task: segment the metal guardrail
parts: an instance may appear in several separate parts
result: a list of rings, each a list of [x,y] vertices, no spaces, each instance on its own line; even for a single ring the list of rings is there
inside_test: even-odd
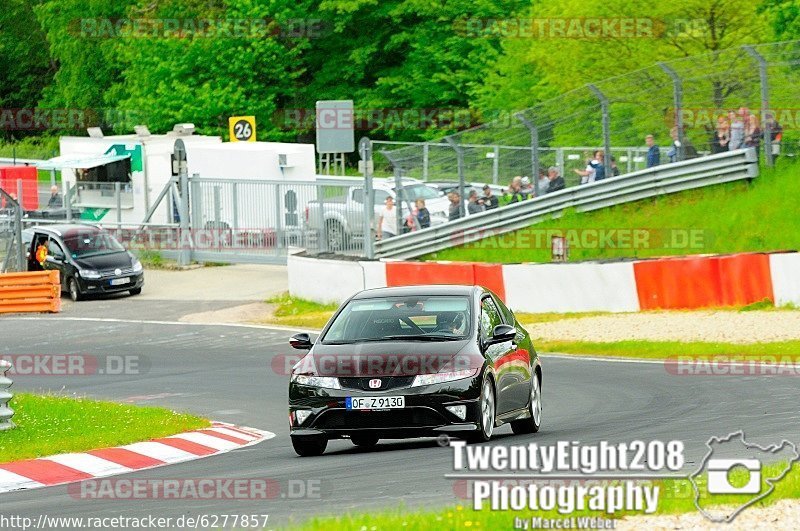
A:
[[[435,227],[409,233],[375,243],[375,253],[377,258],[411,258],[474,241],[493,235],[507,233],[550,218],[569,208],[584,212],[635,201],[641,199],[739,180],[750,179],[758,176],[758,157],[753,147],[675,163],[662,165],[589,184],[573,187],[457,220]]]
[[[15,412],[7,405],[13,396],[9,389],[12,384],[12,380],[5,375],[12,367],[11,363],[4,360],[0,360],[0,432],[14,428],[15,426],[11,419]]]

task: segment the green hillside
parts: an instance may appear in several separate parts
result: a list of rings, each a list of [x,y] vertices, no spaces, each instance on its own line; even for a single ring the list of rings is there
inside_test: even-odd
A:
[[[775,169],[762,169],[760,176],[751,182],[737,182],[645,200],[588,213],[567,212],[561,217],[536,224],[516,232],[487,238],[425,256],[427,260],[478,261],[500,263],[547,262],[551,260],[550,240],[553,234],[564,236],[569,240],[569,261],[657,256],[756,251],[800,250],[800,163],[781,159]]]

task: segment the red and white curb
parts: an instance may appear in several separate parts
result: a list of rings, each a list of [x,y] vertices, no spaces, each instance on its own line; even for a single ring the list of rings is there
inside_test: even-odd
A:
[[[0,464],[0,493],[58,485],[120,474],[198,459],[253,445],[275,437],[274,433],[253,428],[237,426],[213,421],[212,427],[118,447],[99,449],[81,453],[69,453],[40,458]]]

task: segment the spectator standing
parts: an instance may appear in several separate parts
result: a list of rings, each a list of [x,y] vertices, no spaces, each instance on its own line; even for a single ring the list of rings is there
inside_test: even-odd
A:
[[[782,126],[777,122],[772,114],[767,114],[767,122],[769,125],[771,144],[773,157],[773,161],[776,160],[780,153],[780,146],[782,138]]]
[[[620,171],[617,164],[615,157],[611,156],[611,166],[612,176],[614,177],[619,176],[621,172]]]
[[[394,199],[390,196],[385,199],[385,205],[381,212],[379,219],[377,235],[378,239],[387,239],[396,236],[398,232],[396,212],[394,208]]]
[[[449,221],[453,221],[459,219],[461,216],[461,197],[458,192],[452,191],[448,196],[450,200],[449,213],[448,217]]]
[[[745,121],[747,113],[747,109],[743,107],[739,109],[738,115],[735,111],[729,111],[730,130],[728,148],[731,151],[744,147],[745,133]]]
[[[717,119],[717,123],[712,136],[710,149],[712,154],[720,153],[728,150],[729,135],[730,131],[729,123],[725,115],[720,115]]]
[[[648,168],[653,167],[659,165],[660,161],[660,151],[659,147],[655,143],[654,136],[650,134],[646,136],[645,141],[648,148],[646,162],[646,167]]]
[[[574,171],[581,176],[580,184],[586,184],[600,180],[605,179],[605,169],[603,164],[604,154],[602,150],[597,150],[594,154],[594,159],[590,160],[584,170],[575,169]]]
[[[499,203],[497,197],[493,195],[491,187],[487,183],[483,188],[483,192],[484,196],[480,199],[481,203],[485,210],[491,210],[497,208]]]
[[[467,206],[469,215],[480,213],[484,211],[483,206],[479,203],[478,198],[478,193],[475,189],[471,189],[468,195],[468,204]]]
[[[548,178],[549,184],[546,190],[547,193],[558,191],[565,188],[565,183],[564,179],[560,175],[558,168],[552,165],[548,170]]]
[[[416,208],[416,217],[420,228],[422,229],[430,227],[430,215],[429,211],[426,207],[425,200],[420,198],[416,200],[415,204]]]
[[[527,199],[536,194],[533,186],[530,180],[527,176],[523,176],[521,180],[521,187],[520,191],[523,195],[523,199]]]
[[[58,191],[58,187],[54,184],[51,188],[51,194],[47,206],[48,209],[53,208],[61,208],[63,205],[63,201]]]
[[[509,186],[508,193],[510,196],[510,203],[513,203],[521,201],[525,198],[521,192],[522,184],[522,177],[518,176],[513,178]]]
[[[549,181],[547,171],[542,167],[539,172],[539,178],[537,186],[536,192],[546,193],[549,185]]]
[[[745,129],[745,147],[754,147],[758,153],[762,137],[762,130],[761,130],[758,118],[754,113],[748,116],[748,122]]]

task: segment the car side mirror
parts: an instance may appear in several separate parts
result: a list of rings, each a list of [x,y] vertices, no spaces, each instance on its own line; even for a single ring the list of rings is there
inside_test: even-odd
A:
[[[296,349],[305,350],[311,349],[313,345],[310,339],[309,334],[305,333],[299,333],[292,336],[289,342],[290,346]]]
[[[500,343],[513,340],[516,336],[516,330],[513,326],[506,324],[499,324],[494,327],[491,339],[486,343],[493,344]]]

